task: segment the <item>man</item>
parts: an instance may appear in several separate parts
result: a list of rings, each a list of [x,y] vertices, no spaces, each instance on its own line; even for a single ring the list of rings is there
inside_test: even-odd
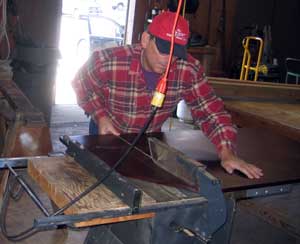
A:
[[[72,84],[77,96],[78,103],[92,118],[90,126],[90,134],[103,134],[138,133],[151,113],[151,101],[157,82],[165,71],[168,63],[171,36],[175,13],[166,11],[155,17],[141,37],[141,43],[136,45],[112,48],[94,52],[89,59],[78,72]],[[187,21],[180,16],[177,23],[175,37],[175,43],[171,66],[168,75],[167,92],[163,106],[157,112],[147,131],[148,132],[160,131],[163,124],[171,115],[179,101],[183,98],[191,108],[191,112],[195,122],[215,146],[221,160],[221,164],[228,173],[238,170],[242,172],[249,178],[259,178],[263,175],[261,169],[238,158],[235,152],[236,130],[231,121],[230,115],[225,111],[222,100],[216,96],[213,90],[208,83],[203,69],[198,60],[187,54],[186,47],[189,35],[189,29]]]

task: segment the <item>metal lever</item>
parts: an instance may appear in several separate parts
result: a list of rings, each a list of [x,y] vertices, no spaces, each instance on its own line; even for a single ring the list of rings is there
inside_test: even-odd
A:
[[[11,173],[12,173],[15,178],[26,192],[28,195],[42,212],[43,212],[46,217],[50,216],[50,214],[41,201],[38,197],[37,195],[31,188],[22,177],[23,176],[18,175],[17,173],[11,166],[7,165],[7,167]]]
[[[208,243],[211,241],[211,238],[208,238],[196,233],[196,232],[190,229],[180,225],[173,221],[169,225],[171,229],[177,233],[181,233],[191,238],[193,238],[197,240],[201,243],[207,244]]]

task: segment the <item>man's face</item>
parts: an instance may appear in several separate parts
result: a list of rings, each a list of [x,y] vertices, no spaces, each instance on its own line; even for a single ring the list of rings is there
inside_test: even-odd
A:
[[[144,32],[142,36],[142,38],[141,43],[144,50],[142,54],[142,62],[143,68],[147,70],[148,71],[150,71],[161,74],[165,72],[168,63],[169,55],[167,54],[160,53],[156,46],[155,42],[155,38],[151,38],[151,37],[148,33]],[[174,57],[173,56],[172,61],[173,62],[178,58]]]

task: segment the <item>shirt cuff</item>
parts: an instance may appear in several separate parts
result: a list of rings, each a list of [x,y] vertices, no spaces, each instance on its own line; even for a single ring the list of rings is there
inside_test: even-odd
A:
[[[235,143],[234,145],[231,141],[222,141],[221,143],[217,145],[217,151],[219,156],[220,154],[222,150],[222,149],[226,148],[230,150],[234,155],[237,155],[237,151]]]

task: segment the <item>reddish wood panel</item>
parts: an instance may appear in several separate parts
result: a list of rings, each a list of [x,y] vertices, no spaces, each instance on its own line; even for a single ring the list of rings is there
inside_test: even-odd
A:
[[[29,100],[13,81],[7,80],[0,80],[0,94],[1,98],[0,111],[0,135],[1,139],[0,144],[0,157],[16,157],[37,156],[46,155],[52,151],[52,146],[49,128],[46,124],[42,114],[35,109]],[[8,179],[8,170],[1,170],[0,175],[0,207],[2,204],[2,198]]]
[[[50,134],[48,126],[47,126],[42,113],[41,113],[33,106],[29,100],[13,81],[7,80],[0,80],[0,87],[2,103],[0,104],[1,132],[1,137],[4,138],[2,144],[2,149],[0,152],[1,157],[14,157],[35,156],[46,155],[52,151],[52,146]]]
[[[200,131],[176,131],[168,133],[164,133],[163,140],[172,146],[176,148],[194,159],[199,161],[207,165],[207,170],[216,177],[220,179],[224,191],[235,191],[269,185],[280,184],[291,182],[300,182],[300,142],[288,138],[280,135],[266,128],[243,128],[238,130],[238,155],[248,162],[255,164],[263,169],[264,175],[262,178],[252,180],[237,172],[231,175],[225,172],[219,163],[217,155],[214,150],[214,147]]]
[[[220,165],[218,158],[213,145],[208,140],[201,132],[196,130],[182,131],[177,131],[166,133],[154,133],[147,136],[154,136],[186,154],[196,160],[207,165],[207,170],[213,175],[221,180],[222,187],[224,191],[235,191],[269,185],[300,181],[300,142],[295,141],[283,136],[277,134],[267,129],[239,129],[238,138],[238,154],[244,159],[249,162],[256,164],[263,169],[265,175],[261,178],[252,180],[236,172],[232,175],[226,173]],[[111,146],[115,151],[117,150],[115,142],[118,142],[119,138],[109,135],[104,136],[99,136],[98,139],[106,142],[106,147]],[[89,137],[85,136],[73,136],[72,139],[81,143],[88,149],[93,149],[94,145],[93,140],[89,141]],[[145,137],[139,142],[138,147],[144,151],[149,153],[149,147]],[[125,139],[130,142],[134,140],[134,134],[121,135]],[[132,169],[137,174],[143,175],[145,170],[141,169]]]
[[[9,150],[9,155],[16,157],[33,156],[42,155],[46,155],[52,151],[52,146],[49,129],[46,125],[39,127],[31,127],[29,126],[17,128],[15,132],[16,133],[16,137]]]

